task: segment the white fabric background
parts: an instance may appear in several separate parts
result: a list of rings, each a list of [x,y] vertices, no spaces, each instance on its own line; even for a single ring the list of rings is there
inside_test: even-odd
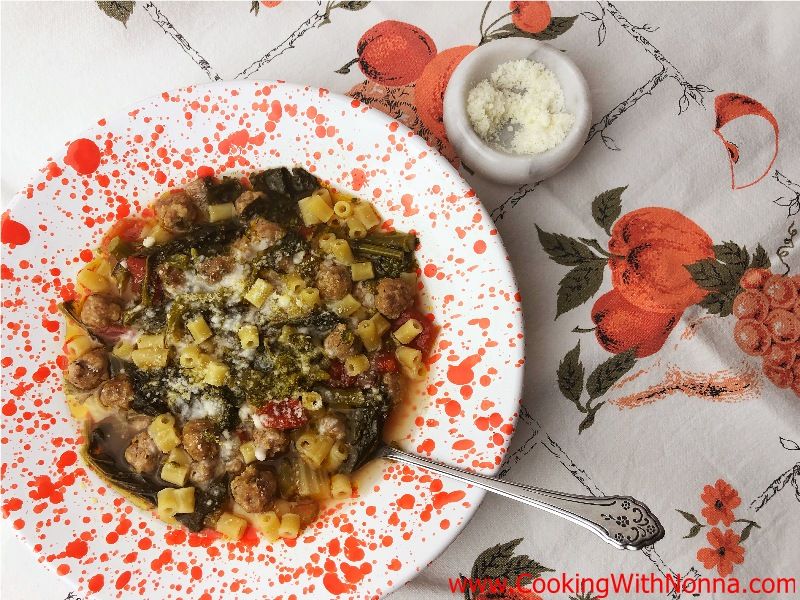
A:
[[[531,191],[522,189],[522,200],[497,223],[515,267],[524,300],[528,354],[525,401],[530,418],[519,426],[508,477],[568,491],[632,494],[649,502],[669,531],[653,563],[644,554],[613,552],[590,534],[539,512],[488,496],[473,521],[443,555],[393,598],[451,598],[446,578],[469,572],[478,553],[495,544],[524,536],[518,549],[559,572],[600,575],[619,570],[649,572],[660,566],[684,574],[697,565],[695,553],[702,543],[682,539],[689,527],[675,508],[699,512],[702,486],[723,477],[738,489],[743,501],[740,511],[761,524],[747,543],[747,560],[735,573],[742,576],[800,575],[800,505],[789,486],[756,515],[746,507],[773,479],[798,459],[779,445],[777,436],[800,441],[800,401],[765,381],[758,398],[732,405],[675,395],[646,407],[626,411],[604,406],[592,428],[577,436],[578,413],[558,392],[554,375],[559,360],[577,341],[570,328],[589,323],[588,306],[553,321],[557,283],[566,271],[548,260],[535,237],[534,225],[575,236],[595,236],[588,205],[597,193],[627,184],[622,212],[653,205],[674,207],[702,225],[717,243],[730,239],[752,248],[760,241],[773,259],[791,220],[771,201],[787,191],[770,178],[747,190],[731,191],[727,163],[713,128],[713,96],[727,91],[750,94],[771,108],[781,124],[781,152],[774,167],[800,182],[800,57],[800,4],[785,3],[619,3],[617,5],[631,22],[660,27],[646,35],[690,81],[712,87],[704,109],[694,106],[678,117],[679,85],[668,78],[607,130],[622,151],[610,151],[596,137],[569,169]],[[159,92],[210,78],[153,20],[140,2],[125,27],[109,18],[92,3],[2,3],[2,199],[6,204],[45,158],[91,123]],[[276,58],[251,77],[310,83],[344,93],[364,78],[356,68],[346,77],[333,72],[355,56],[355,42],[368,27],[387,18],[412,22],[430,34],[439,49],[478,41],[477,25],[484,3],[376,2],[356,13],[337,12],[329,25],[300,39],[294,49]],[[293,31],[318,8],[314,2],[285,3],[256,17],[248,13],[249,3],[155,3],[222,79],[231,79]],[[591,85],[595,115],[602,115],[657,73],[660,65],[611,19],[603,46],[597,46],[597,25],[580,16],[572,30],[554,42],[581,65]],[[732,319],[704,321],[702,335],[680,342],[678,331],[701,312],[694,306],[659,355],[662,362],[706,372],[738,365],[747,359],[732,342]],[[32,600],[64,599],[72,587],[37,563],[31,551],[18,541],[5,520],[2,529],[2,597]],[[514,196],[515,191],[466,176],[490,211]],[[594,3],[552,3],[553,14],[570,15],[598,8]],[[758,160],[770,142],[756,126],[749,144]],[[586,338],[586,362],[596,365],[605,356],[602,350]],[[785,259],[796,273],[800,261],[796,250]],[[490,9],[497,16],[506,10],[503,2]],[[647,377],[654,380],[664,372],[656,368]]]

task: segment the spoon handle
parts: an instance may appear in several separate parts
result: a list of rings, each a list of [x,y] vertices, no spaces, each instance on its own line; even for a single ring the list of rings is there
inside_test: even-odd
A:
[[[399,462],[420,467],[436,473],[457,480],[546,511],[571,521],[588,529],[616,548],[638,550],[653,544],[664,537],[665,531],[657,518],[644,503],[627,496],[596,497],[570,494],[542,489],[531,486],[473,473],[406,452],[390,446],[383,446],[376,455]]]

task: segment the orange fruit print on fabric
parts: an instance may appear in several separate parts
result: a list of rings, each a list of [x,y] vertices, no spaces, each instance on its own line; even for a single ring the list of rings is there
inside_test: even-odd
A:
[[[635,357],[640,358],[652,355],[660,349],[680,319],[681,313],[671,314],[645,311],[628,303],[617,290],[611,290],[598,299],[592,308],[592,321],[596,324],[595,334],[600,345],[609,352],[618,354],[635,348]]]
[[[708,293],[695,283],[685,266],[703,259],[714,257],[713,242],[706,232],[691,220],[675,210],[658,207],[650,207],[633,211],[623,216],[614,224],[608,246],[609,250],[614,256],[609,260],[614,288],[631,304],[648,311],[674,314],[701,300]]]
[[[443,101],[446,88],[452,73],[464,57],[470,53],[477,46],[465,45],[448,49],[442,52],[429,62],[416,84],[415,95],[415,100],[418,116],[426,127],[438,138],[444,140],[446,136],[443,120]]]
[[[362,72],[371,80],[387,86],[403,86],[413,82],[419,78],[426,66],[436,54],[436,47],[430,36],[416,26],[400,21],[387,20],[377,24],[364,33],[357,45],[358,61]]]
[[[512,21],[516,27],[523,31],[530,33],[539,33],[546,29],[550,23],[551,19],[551,10],[548,2],[544,1],[529,2],[517,1],[509,2],[512,13]]]

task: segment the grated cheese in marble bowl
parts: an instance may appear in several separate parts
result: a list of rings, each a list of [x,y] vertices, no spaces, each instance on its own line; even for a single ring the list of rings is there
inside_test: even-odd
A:
[[[497,150],[516,154],[531,155],[542,153],[562,143],[575,121],[575,116],[565,111],[563,90],[556,76],[542,64],[528,59],[503,62],[491,73],[490,77],[481,81],[470,90],[467,100],[467,113],[474,130],[486,142]]]

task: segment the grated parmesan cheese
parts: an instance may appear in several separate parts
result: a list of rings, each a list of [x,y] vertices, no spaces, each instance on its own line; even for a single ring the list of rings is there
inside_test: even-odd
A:
[[[562,142],[575,121],[574,115],[564,111],[564,96],[560,83],[552,72],[540,63],[527,59],[506,62],[498,66],[487,79],[482,80],[470,90],[467,100],[467,112],[474,131],[485,141],[500,151],[529,155],[538,154],[553,148]]]

